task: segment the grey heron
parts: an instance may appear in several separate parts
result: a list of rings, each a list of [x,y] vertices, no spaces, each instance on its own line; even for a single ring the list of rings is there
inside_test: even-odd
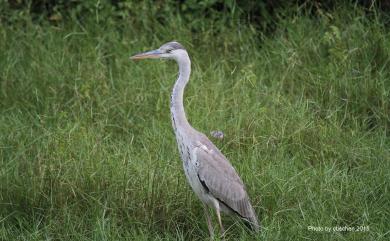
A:
[[[208,207],[215,209],[217,216],[221,234],[224,235],[224,229],[222,224],[220,212],[236,215],[250,223],[253,230],[257,232],[260,228],[256,214],[252,206],[244,184],[234,168],[227,159],[215,145],[202,133],[194,129],[189,123],[186,117],[183,104],[183,95],[185,87],[189,80],[191,69],[191,62],[188,54],[185,48],[179,43],[173,41],[165,44],[157,49],[137,54],[129,58],[134,60],[150,58],[159,58],[172,59],[176,61],[179,67],[179,75],[174,85],[171,97],[170,107],[172,123],[176,138],[186,177],[190,185],[203,204],[210,236],[213,237],[214,232],[209,213]]]

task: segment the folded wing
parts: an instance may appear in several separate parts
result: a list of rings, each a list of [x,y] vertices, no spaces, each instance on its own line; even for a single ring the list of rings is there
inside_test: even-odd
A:
[[[257,231],[259,227],[256,215],[248,197],[244,184],[233,167],[222,153],[208,140],[202,140],[202,144],[201,148],[198,148],[196,152],[196,157],[200,165],[198,173],[198,176],[203,185],[205,185],[211,195],[242,218],[247,219]]]

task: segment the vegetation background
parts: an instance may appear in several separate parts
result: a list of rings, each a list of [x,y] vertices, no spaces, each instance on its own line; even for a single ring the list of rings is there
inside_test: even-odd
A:
[[[192,57],[193,73],[186,94],[185,103],[188,117],[194,126],[207,134],[212,130],[222,130],[225,134],[225,140],[215,142],[231,161],[244,180],[263,227],[261,234],[254,235],[238,220],[224,216],[228,240],[389,240],[390,118],[390,66],[389,1],[221,1],[217,0],[187,1],[129,1],[1,0],[0,9],[0,240],[206,240],[208,234],[201,204],[190,189],[184,176],[169,118],[169,95],[177,72],[175,63],[162,61],[131,62],[128,58],[133,53],[158,47],[165,42],[175,39],[184,44]],[[356,231],[310,231],[307,227],[353,227]]]

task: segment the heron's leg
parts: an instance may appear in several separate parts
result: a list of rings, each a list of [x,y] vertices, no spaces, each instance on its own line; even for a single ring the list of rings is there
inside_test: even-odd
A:
[[[217,209],[216,210],[217,216],[220,227],[221,237],[222,235],[223,240],[225,240],[224,237],[224,232],[225,232],[224,228],[222,224],[220,212],[219,208]]]
[[[220,207],[219,203],[215,198],[213,202],[213,203],[216,211],[219,224],[220,228],[221,236],[223,240],[225,240],[224,233],[225,232],[224,228],[222,224],[220,212]]]
[[[206,204],[202,205],[204,206],[204,209],[207,223],[210,236],[211,239],[215,238],[214,237],[214,230],[212,224],[211,219],[208,208]]]

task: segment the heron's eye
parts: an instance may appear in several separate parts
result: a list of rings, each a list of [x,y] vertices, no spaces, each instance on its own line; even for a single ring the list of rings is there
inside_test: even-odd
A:
[[[171,53],[173,49],[169,49],[165,51],[168,53]]]

